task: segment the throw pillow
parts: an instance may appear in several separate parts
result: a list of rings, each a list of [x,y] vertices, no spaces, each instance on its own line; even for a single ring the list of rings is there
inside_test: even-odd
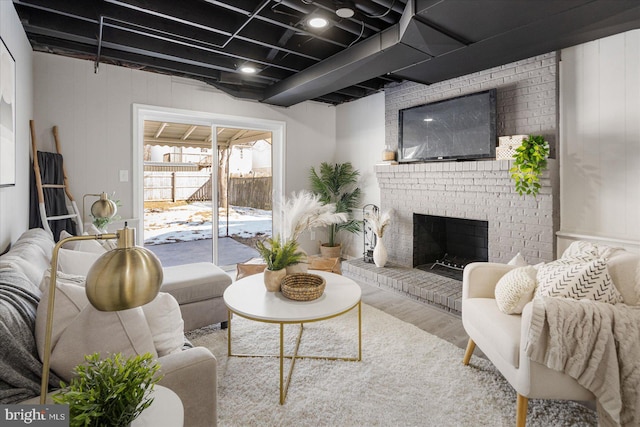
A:
[[[515,268],[504,275],[498,282],[495,289],[495,299],[499,309],[506,314],[520,314],[526,304],[532,300],[536,286],[536,269],[531,266],[524,266]]]
[[[613,247],[608,245],[586,241],[579,241],[572,242],[563,253],[561,258],[584,258],[582,257],[601,258],[608,259],[618,252],[624,250],[621,248]]]
[[[62,379],[69,382],[74,367],[84,362],[84,355],[99,352],[106,355],[120,352],[127,356],[143,354],[148,352],[157,357],[149,327],[145,319],[143,310],[139,307],[133,309],[111,312],[103,312],[96,309],[89,303],[84,287],[64,280],[57,280],[56,297],[54,303],[50,366],[52,371]],[[43,358],[49,293],[49,276],[44,277],[45,282],[41,286],[44,290],[37,309],[35,330],[36,342],[39,355]]]
[[[108,251],[117,248],[117,240],[113,239],[108,240],[95,240],[99,243],[104,247],[104,249]],[[94,224],[90,224],[87,229],[88,234],[93,235],[104,234],[109,231],[98,229]]]
[[[76,240],[78,241],[67,242],[61,247],[68,250],[73,250],[93,253],[102,254],[107,251],[103,246],[98,240]],[[62,230],[60,234],[60,240],[73,236],[65,230]],[[86,232],[82,235],[88,235]]]
[[[256,274],[262,273],[266,268],[266,264],[239,263],[237,264],[236,279],[237,280]]]
[[[523,267],[528,265],[528,264],[523,257],[519,251],[518,253],[506,264],[511,265],[518,267]]]
[[[61,248],[58,254],[58,270],[68,274],[78,275],[86,277],[88,272],[93,264],[102,254],[91,252],[86,252],[74,250],[63,249]]]
[[[184,344],[184,322],[182,318],[178,302],[173,296],[167,293],[160,292],[156,298],[149,303],[142,306],[143,311],[150,329],[156,351],[160,357],[169,354],[180,352]]]
[[[561,259],[542,265],[537,272],[538,287],[536,295],[541,296],[563,297],[577,299],[587,299],[615,304],[623,300],[621,295],[614,286],[608,271],[606,260],[600,258],[589,260],[578,258],[561,258]]]
[[[341,265],[340,258],[336,257],[331,257],[327,258],[323,257],[309,257],[309,270],[317,270],[331,272],[338,274],[341,274]]]

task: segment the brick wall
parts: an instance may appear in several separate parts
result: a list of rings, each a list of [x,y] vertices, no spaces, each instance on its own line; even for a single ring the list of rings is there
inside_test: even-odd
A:
[[[384,238],[391,261],[411,267],[413,256],[412,247],[413,213],[482,220],[489,221],[489,261],[505,262],[520,251],[530,263],[553,260],[555,253],[555,234],[559,224],[558,193],[558,163],[552,159],[542,181],[543,188],[537,198],[520,196],[515,192],[508,171],[513,161],[485,161],[426,163],[376,166],[376,173],[380,189],[382,209],[395,209],[394,220]],[[385,92],[386,145],[397,150],[398,110],[409,107],[493,88],[497,88],[497,115],[498,135],[527,134],[543,135],[551,143],[553,159],[557,130],[557,60],[554,52],[428,86],[409,82],[388,87]]]

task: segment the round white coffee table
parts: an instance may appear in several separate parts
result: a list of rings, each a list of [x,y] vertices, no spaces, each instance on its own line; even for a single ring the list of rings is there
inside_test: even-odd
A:
[[[223,297],[229,311],[228,336],[228,356],[251,357],[273,357],[273,355],[243,354],[233,354],[232,349],[232,313],[257,322],[275,323],[280,325],[280,351],[278,356],[280,360],[280,404],[284,403],[296,359],[306,358],[336,360],[360,361],[362,356],[361,309],[361,290],[359,285],[352,280],[337,274],[315,270],[308,273],[320,275],[325,278],[326,284],[324,294],[316,300],[310,301],[296,301],[286,298],[279,292],[268,292],[265,287],[263,274],[256,274],[239,280],[228,287],[225,291]],[[358,309],[358,357],[298,356],[298,350],[305,323],[326,320],[344,314],[357,307]],[[294,353],[290,355],[284,355],[284,328],[285,324],[300,324],[300,331],[297,338]],[[284,377],[284,358],[291,358],[291,364],[285,384]]]

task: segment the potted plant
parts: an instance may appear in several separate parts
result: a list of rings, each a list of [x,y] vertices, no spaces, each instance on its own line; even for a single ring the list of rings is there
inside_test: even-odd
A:
[[[100,359],[100,353],[85,356],[86,364],[78,365],[74,370],[74,376],[68,385],[61,382],[63,388],[56,394],[52,396],[55,403],[69,405],[71,427],[82,426],[104,426],[109,425],[128,426],[147,408],[152,404],[153,400],[150,394],[156,383],[162,378],[156,375],[160,367],[154,360],[150,353],[131,357],[125,360],[119,352],[110,358]]]
[[[516,149],[514,165],[510,169],[511,177],[515,182],[515,188],[519,195],[530,194],[536,197],[541,187],[540,182],[540,176],[547,166],[547,160],[549,153],[549,145],[543,136],[530,136],[523,139],[522,144]]]
[[[286,275],[286,267],[300,262],[304,257],[304,253],[300,252],[298,248],[298,244],[296,240],[289,239],[282,243],[279,237],[274,238],[270,238],[256,243],[256,248],[266,264],[266,269],[264,273],[264,281],[268,292],[277,292],[280,288],[280,283]]]
[[[360,222],[352,218],[352,210],[357,207],[360,196],[360,189],[355,186],[360,172],[355,170],[350,162],[332,165],[323,161],[320,166],[319,173],[312,167],[309,175],[313,192],[320,196],[320,201],[325,204],[333,203],[336,207],[336,212],[348,214],[345,222],[329,224],[329,241],[321,245],[321,253],[323,257],[339,257],[341,249],[340,244],[336,242],[337,233],[341,230],[356,233],[361,230]]]

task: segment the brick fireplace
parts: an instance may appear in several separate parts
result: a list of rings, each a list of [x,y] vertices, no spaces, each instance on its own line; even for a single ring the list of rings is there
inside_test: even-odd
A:
[[[383,288],[387,288],[454,313],[460,313],[462,288],[459,276],[434,274],[429,268],[425,271],[414,267],[414,214],[472,220],[486,223],[487,260],[491,262],[507,262],[519,251],[530,264],[553,260],[555,252],[555,234],[558,224],[557,196],[558,192],[557,161],[551,159],[541,181],[542,187],[536,198],[519,196],[515,191],[508,171],[513,161],[481,161],[386,165],[376,165],[375,170],[380,188],[382,209],[394,209],[394,217],[383,238],[389,255],[389,263],[383,268],[378,268],[358,258],[343,263],[343,270],[345,275]]]
[[[462,280],[462,271],[468,263],[488,260],[488,221],[484,221],[418,214],[413,213],[413,267],[460,280]]]
[[[558,120],[557,107],[557,75],[559,56],[553,52],[430,85],[409,82],[386,86],[385,91],[385,140],[388,148],[396,150],[398,143],[398,111],[402,109],[493,88],[497,88],[497,135],[543,135],[551,146],[551,159],[541,181],[542,187],[537,197],[517,195],[509,173],[512,160],[491,160],[375,165],[375,172],[380,191],[380,205],[383,210],[393,209],[395,213],[391,224],[385,233],[384,240],[391,265],[380,269],[359,259],[348,261],[344,267],[347,274],[378,286],[390,288],[414,298],[456,312],[460,311],[461,286],[459,281],[414,268],[413,225],[414,214],[447,217],[486,222],[487,258],[489,262],[507,262],[519,251],[530,264],[553,260],[555,253],[555,233],[559,228],[559,198],[558,163],[555,159]]]
[[[394,218],[385,236],[391,236],[385,242],[391,261],[403,266],[413,267],[414,251],[414,228],[413,215],[417,214],[483,221],[487,221],[488,262],[508,262],[518,251],[532,264],[553,259],[558,218],[554,201],[557,185],[557,161],[550,160],[550,170],[546,171],[541,182],[542,186],[537,198],[521,196],[516,193],[508,171],[513,161],[497,161],[480,161],[385,165],[376,165],[376,175],[380,188],[382,209],[394,209]]]

